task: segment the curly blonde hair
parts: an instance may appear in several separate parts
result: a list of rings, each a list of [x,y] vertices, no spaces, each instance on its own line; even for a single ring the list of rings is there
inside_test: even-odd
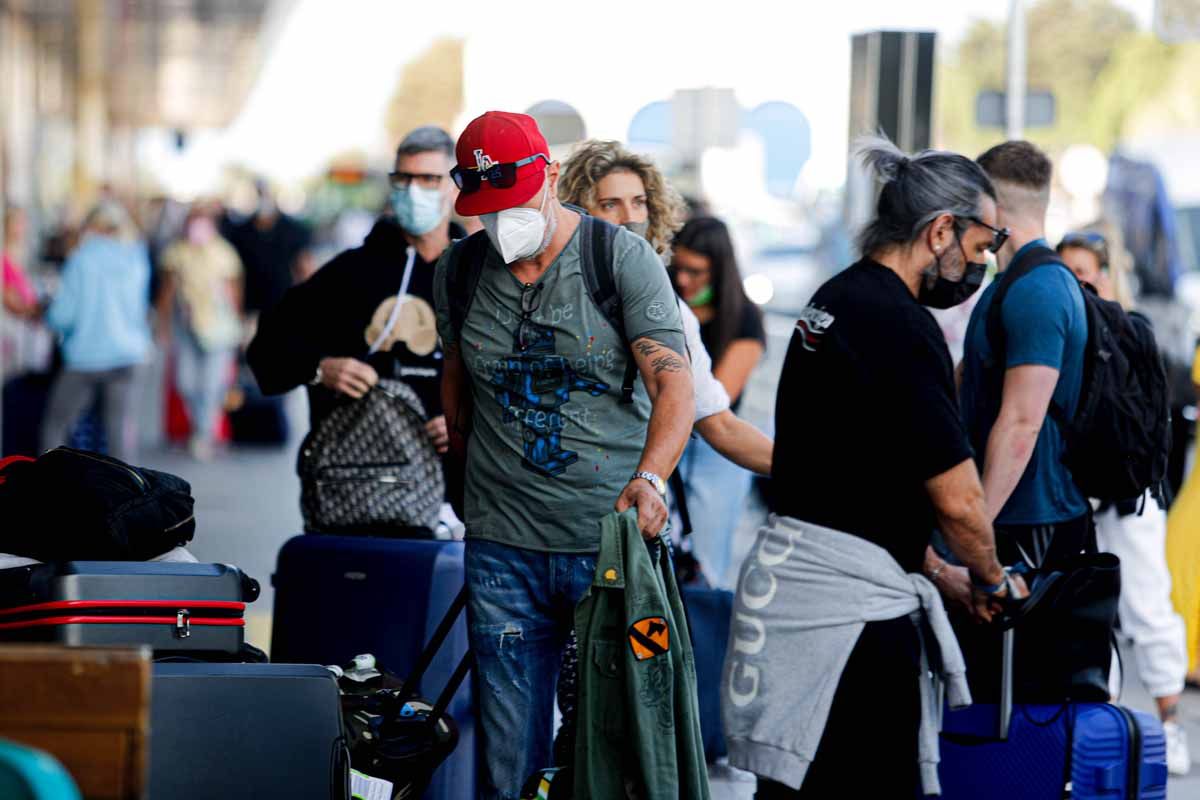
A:
[[[595,206],[597,185],[605,176],[618,171],[631,172],[640,178],[645,188],[648,208],[648,226],[646,237],[659,254],[667,253],[672,237],[686,222],[687,208],[682,197],[667,181],[652,160],[628,150],[617,141],[588,140],[581,143],[564,164],[558,186],[559,201],[575,204],[589,210]]]

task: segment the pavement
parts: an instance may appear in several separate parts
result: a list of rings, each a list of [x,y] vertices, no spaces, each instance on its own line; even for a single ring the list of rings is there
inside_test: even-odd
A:
[[[293,423],[293,441],[285,448],[233,448],[207,464],[195,461],[182,451],[158,448],[144,454],[140,461],[146,466],[175,473],[191,482],[196,499],[197,533],[190,548],[199,560],[236,564],[262,584],[262,595],[247,615],[247,639],[253,644],[269,651],[273,589],[269,582],[280,546],[303,530],[299,506],[299,484],[294,467],[299,442],[306,430],[306,401],[301,393],[288,396],[289,415]],[[792,324],[768,317],[767,326],[771,342],[765,362],[751,381],[744,403],[742,414],[766,429],[773,407],[774,386]],[[1188,778],[1170,780],[1169,796],[1178,800],[1200,800],[1200,691],[1186,693],[1182,707],[1182,721],[1189,735],[1196,768]],[[754,793],[754,777],[719,765],[712,770],[713,800],[750,800]],[[751,546],[755,530],[765,517],[765,508],[752,497],[734,543],[734,556],[738,563]],[[1153,703],[1133,675],[1128,677],[1122,702],[1136,709],[1153,711]],[[1135,664],[1131,653],[1126,653],[1125,664]]]

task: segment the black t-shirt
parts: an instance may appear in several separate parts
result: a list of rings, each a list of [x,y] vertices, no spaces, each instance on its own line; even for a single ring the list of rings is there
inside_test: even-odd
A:
[[[311,245],[311,235],[305,224],[280,212],[273,226],[265,230],[259,229],[253,216],[242,222],[224,226],[222,232],[235,248],[244,267],[245,295],[244,305],[247,312],[261,312],[273,308],[293,284],[293,269],[298,256]]]
[[[735,333],[731,342],[743,339],[748,339],[757,341],[765,347],[766,343],[766,336],[761,311],[753,302],[746,300],[743,304]],[[700,333],[702,342],[712,358],[714,370],[719,360],[714,351],[717,333],[714,319],[700,325]],[[739,396],[731,405],[731,410],[736,414],[743,398]]]
[[[319,270],[309,280],[287,291],[282,301],[261,317],[258,330],[247,356],[262,389],[269,394],[287,391],[312,379],[319,361],[326,357],[350,357],[369,362],[382,377],[391,377],[407,383],[417,393],[430,417],[441,415],[440,380],[443,368],[442,353],[436,335],[433,286],[435,266],[415,254],[407,291],[414,308],[394,326],[391,345],[368,357],[369,338],[375,338],[383,330],[402,281],[407,259],[407,242],[401,229],[392,221],[383,218],[377,222],[361,247],[343,252]],[[344,398],[322,386],[309,389],[311,417],[314,425]],[[452,225],[451,238],[463,236],[462,229]]]
[[[944,338],[932,315],[919,305],[898,275],[888,268],[864,258],[820,287],[796,325],[783,368],[776,404],[776,436],[771,487],[771,507],[774,512],[860,536],[887,549],[906,571],[919,572],[935,521],[934,508],[923,483],[970,458],[972,454],[956,400],[952,364]]]

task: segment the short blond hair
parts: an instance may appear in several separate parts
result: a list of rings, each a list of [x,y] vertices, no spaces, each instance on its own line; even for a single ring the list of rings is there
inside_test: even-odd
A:
[[[612,172],[627,171],[639,176],[645,188],[648,208],[648,226],[646,237],[659,254],[667,253],[673,235],[682,227],[687,217],[687,207],[679,193],[672,187],[652,160],[629,150],[617,141],[588,140],[581,143],[564,164],[558,186],[559,201],[575,204],[589,210],[595,206],[597,184]]]

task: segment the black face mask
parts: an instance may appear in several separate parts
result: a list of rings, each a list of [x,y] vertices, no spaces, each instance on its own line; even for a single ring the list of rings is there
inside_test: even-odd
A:
[[[917,299],[920,304],[934,309],[947,309],[959,305],[967,300],[980,288],[987,270],[987,263],[968,262],[960,241],[956,235],[960,249],[963,253],[965,266],[962,278],[957,281],[948,280],[940,275],[940,256],[935,256],[936,278],[931,286],[923,277],[919,289]]]

